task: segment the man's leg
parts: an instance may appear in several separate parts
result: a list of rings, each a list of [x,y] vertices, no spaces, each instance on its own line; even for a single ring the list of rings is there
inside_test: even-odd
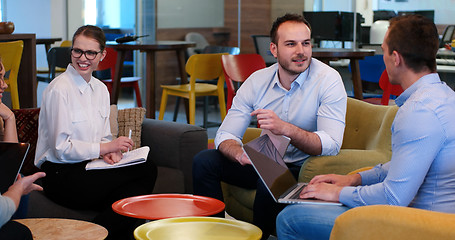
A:
[[[284,204],[278,203],[274,200],[266,187],[260,178],[257,183],[257,188],[256,195],[254,203],[253,212],[253,224],[260,228],[262,231],[262,239],[268,239],[273,232],[275,228],[276,217],[279,213],[286,205]]]
[[[314,239],[321,240],[330,238],[330,234],[336,218],[350,208],[343,206],[316,205],[310,204],[296,204],[287,206],[278,216],[276,222],[278,239],[282,240],[299,239],[306,239],[304,240]]]
[[[211,149],[202,151],[193,158],[193,176],[194,194],[204,196],[215,198],[219,200],[224,201],[223,195],[220,182],[223,181],[230,184],[250,189],[255,189],[258,177],[256,173],[251,165],[242,166],[241,164],[232,161],[228,159],[220,152],[217,150]]]
[[[257,188],[253,212],[254,212],[253,219],[253,223],[261,229],[263,233],[262,235],[262,239],[267,239],[272,234],[275,229],[276,218],[280,211],[287,205],[285,204],[277,203],[273,198],[264,183],[259,179],[257,182]],[[288,163],[287,165],[293,176],[297,179],[301,166]]]

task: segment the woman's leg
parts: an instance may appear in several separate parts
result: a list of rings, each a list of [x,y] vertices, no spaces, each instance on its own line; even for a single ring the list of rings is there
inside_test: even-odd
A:
[[[9,221],[3,225],[0,229],[0,239],[17,240],[33,240],[32,234],[30,230],[24,225],[18,222],[14,221]]]
[[[336,218],[350,208],[343,206],[322,205],[308,204],[294,204],[286,207],[277,217],[277,235],[279,240],[298,239],[302,239],[309,240],[314,239],[321,240],[330,238],[330,234]]]
[[[109,240],[113,237],[118,237],[118,239],[125,239],[125,236],[132,236],[135,224],[137,220],[117,214],[112,210],[111,205],[116,201],[128,197],[148,194],[152,193],[158,171],[152,161],[149,160],[145,163],[126,167],[102,170],[85,170],[85,163],[67,164],[58,164],[47,162],[42,165],[42,168],[47,174],[43,181],[44,190],[47,196],[61,205],[74,209],[95,210],[101,213],[92,221],[105,227],[109,232]]]

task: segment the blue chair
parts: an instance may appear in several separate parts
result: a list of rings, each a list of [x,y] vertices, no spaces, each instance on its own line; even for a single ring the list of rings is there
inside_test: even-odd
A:
[[[363,59],[364,60],[359,60],[359,65],[361,80],[367,82],[375,83],[379,83],[379,80],[381,76],[385,69],[385,65],[383,59],[383,55],[376,55],[372,56],[368,56]],[[371,96],[371,94],[368,96],[363,96],[366,97],[374,97],[381,98],[381,95],[375,96]],[[351,71],[351,66],[349,66],[349,70]]]

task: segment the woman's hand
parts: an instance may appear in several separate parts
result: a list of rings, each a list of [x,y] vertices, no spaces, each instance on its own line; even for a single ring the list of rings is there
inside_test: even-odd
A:
[[[122,136],[110,142],[106,143],[101,143],[100,146],[100,155],[106,155],[110,153],[114,153],[122,151],[126,151],[131,150],[134,144],[133,140],[129,138]]]
[[[8,120],[8,119],[15,115],[13,113],[4,103],[0,102],[0,116],[4,121]]]
[[[14,184],[9,187],[8,191],[1,195],[8,197],[13,200],[17,208],[19,205],[20,199],[22,195],[25,195],[35,190],[42,191],[43,189],[42,187],[33,183],[38,179],[44,177],[46,174],[43,172],[38,172],[30,176],[22,177],[19,175],[17,180]]]
[[[122,159],[123,154],[119,151],[117,152],[109,153],[105,155],[103,155],[103,158],[104,162],[105,162],[112,165],[118,162]]]

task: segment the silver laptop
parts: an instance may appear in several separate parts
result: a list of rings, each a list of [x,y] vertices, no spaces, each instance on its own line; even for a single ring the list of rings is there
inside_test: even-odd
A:
[[[20,171],[30,146],[28,143],[14,143],[0,142],[0,194],[6,192],[11,185],[15,182],[18,175]]]
[[[312,204],[335,205],[342,205],[338,202],[332,202],[315,199],[302,199],[298,197],[301,191],[308,183],[298,183],[291,172],[287,167],[280,155],[276,153],[276,150],[271,142],[268,135],[262,135],[262,136],[244,145],[244,149],[246,153],[251,161],[254,168],[261,179],[276,202],[290,204]]]

